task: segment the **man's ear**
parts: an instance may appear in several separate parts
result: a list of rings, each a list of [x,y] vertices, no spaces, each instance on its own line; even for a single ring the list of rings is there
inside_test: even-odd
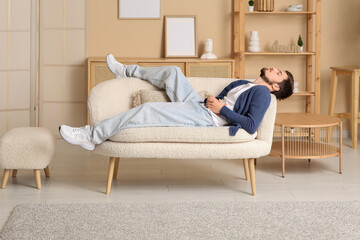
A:
[[[279,84],[276,83],[272,85],[273,90],[276,92],[280,90],[280,88]]]

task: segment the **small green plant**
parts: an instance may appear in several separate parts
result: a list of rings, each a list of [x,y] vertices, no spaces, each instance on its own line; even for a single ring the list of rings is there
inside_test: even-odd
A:
[[[249,6],[254,6],[254,2],[255,1],[251,0],[248,2]]]
[[[303,46],[303,42],[301,36],[302,35],[299,35],[298,42],[297,41],[298,46],[302,47]]]

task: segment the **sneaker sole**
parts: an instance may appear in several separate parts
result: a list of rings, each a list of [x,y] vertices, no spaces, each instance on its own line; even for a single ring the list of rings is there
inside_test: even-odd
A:
[[[86,145],[84,145],[80,143],[80,144],[77,142],[75,142],[68,138],[64,135],[61,132],[61,128],[59,125],[59,132],[62,138],[67,142],[74,145],[78,145],[87,150],[91,150],[90,151],[95,149],[95,146],[89,147]]]

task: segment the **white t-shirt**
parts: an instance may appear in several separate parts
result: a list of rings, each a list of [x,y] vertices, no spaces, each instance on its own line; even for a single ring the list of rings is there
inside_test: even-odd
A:
[[[231,110],[233,110],[236,101],[242,93],[246,91],[252,87],[256,85],[252,83],[247,83],[234,88],[228,92],[228,93],[221,101]],[[209,109],[207,109],[210,113],[216,126],[226,126],[230,124],[228,123],[224,117],[216,115],[216,114]]]

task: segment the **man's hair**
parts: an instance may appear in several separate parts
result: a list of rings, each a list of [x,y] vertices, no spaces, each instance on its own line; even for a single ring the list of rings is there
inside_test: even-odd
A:
[[[289,71],[285,71],[288,77],[288,78],[283,80],[282,82],[278,84],[281,90],[272,92],[276,97],[277,99],[282,100],[286,98],[291,96],[293,94],[294,84],[294,80],[293,76]]]

